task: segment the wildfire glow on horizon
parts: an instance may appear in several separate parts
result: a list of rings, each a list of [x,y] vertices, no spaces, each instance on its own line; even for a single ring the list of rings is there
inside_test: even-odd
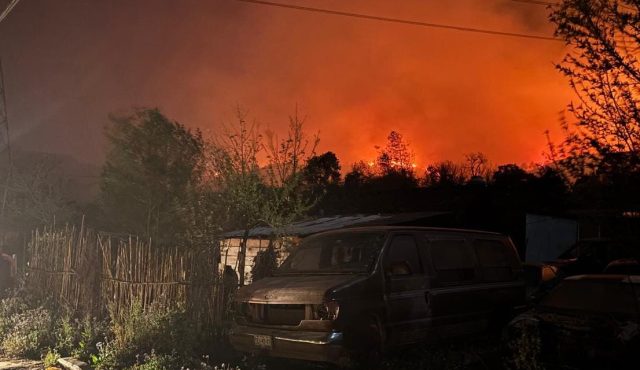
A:
[[[411,167],[420,172],[431,163],[444,160],[463,161],[465,153],[482,152],[495,164],[542,162],[547,144],[544,132],[549,129],[554,140],[560,136],[559,116],[573,96],[566,80],[553,68],[566,52],[564,43],[486,35],[303,12],[231,1],[212,1],[116,0],[108,2],[70,2],[62,8],[48,1],[22,2],[2,25],[0,45],[6,77],[7,96],[13,136],[18,147],[69,154],[84,160],[99,162],[104,154],[103,127],[108,124],[108,115],[139,107],[158,107],[170,118],[207,133],[234,121],[234,108],[241,105],[263,128],[283,132],[296,108],[306,117],[305,126],[310,133],[319,132],[321,140],[317,152],[335,151],[345,171],[357,161],[370,162],[377,154],[375,147],[384,144],[389,131],[398,130],[411,144],[415,157]],[[411,0],[395,3],[381,0],[327,1],[301,0],[295,4],[412,20],[537,35],[553,35],[545,7],[504,0],[459,0],[452,2]]]

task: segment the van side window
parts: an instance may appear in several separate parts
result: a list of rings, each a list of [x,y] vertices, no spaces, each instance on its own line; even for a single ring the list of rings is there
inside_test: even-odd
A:
[[[407,271],[406,275],[421,274],[422,270],[418,253],[417,246],[414,236],[403,235],[393,237],[390,247],[390,250],[387,256],[387,262],[386,264],[387,268],[395,268],[399,262],[400,263],[406,262],[409,271]],[[392,272],[392,274],[402,275],[402,273]]]
[[[479,239],[474,241],[474,245],[480,266],[482,276],[485,281],[507,281],[513,279],[513,273],[512,269],[514,258],[512,250],[500,240],[487,240]]]
[[[464,283],[472,281],[476,279],[475,268],[475,260],[473,250],[463,239],[456,240],[430,240],[429,244],[432,261],[437,275],[437,279],[442,283],[449,284]]]

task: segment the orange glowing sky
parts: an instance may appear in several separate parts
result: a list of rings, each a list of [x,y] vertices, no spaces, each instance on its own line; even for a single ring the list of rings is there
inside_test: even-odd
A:
[[[168,116],[190,126],[212,131],[233,118],[233,107],[240,104],[267,129],[283,130],[297,103],[310,131],[321,131],[320,150],[334,150],[346,169],[356,160],[371,160],[391,129],[399,131],[409,140],[420,165],[443,159],[462,160],[464,152],[483,151],[493,163],[522,163],[541,160],[546,144],[544,131],[548,129],[558,138],[559,114],[573,97],[567,83],[554,67],[566,51],[563,43],[482,35],[310,13],[241,3],[230,0],[114,0],[101,2],[72,0],[33,0],[21,2],[7,20],[0,25],[0,52],[4,65],[13,140],[23,147],[67,153],[88,161],[99,160],[104,154],[102,132],[109,112],[122,111],[134,106],[159,106]],[[277,0],[283,2],[415,20],[550,36],[553,32],[544,7],[504,0],[351,0]]]

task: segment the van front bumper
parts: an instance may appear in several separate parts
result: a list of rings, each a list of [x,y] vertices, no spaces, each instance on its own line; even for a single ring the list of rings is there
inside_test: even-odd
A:
[[[322,332],[291,330],[274,329],[262,327],[244,326],[237,325],[230,331],[229,338],[232,346],[237,350],[243,352],[262,354],[269,356],[311,361],[326,362],[341,365],[347,361],[347,356],[343,344],[343,336],[340,331]],[[265,345],[265,338],[270,338],[270,345]]]

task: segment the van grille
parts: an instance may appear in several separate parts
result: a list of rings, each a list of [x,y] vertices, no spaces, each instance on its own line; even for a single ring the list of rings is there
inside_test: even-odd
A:
[[[272,325],[299,325],[301,321],[305,319],[305,304],[255,304],[251,303],[248,308],[247,317],[250,322]]]

